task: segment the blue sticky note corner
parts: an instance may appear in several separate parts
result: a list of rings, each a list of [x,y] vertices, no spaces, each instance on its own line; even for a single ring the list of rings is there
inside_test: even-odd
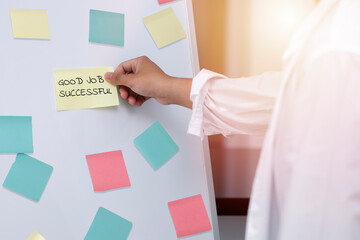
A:
[[[159,122],[156,122],[146,130],[139,136],[133,141],[135,145],[145,158],[156,171],[159,168],[169,160],[175,153],[179,151],[179,147],[177,145],[166,131]]]
[[[112,240],[126,240],[132,228],[133,224],[129,221],[106,209],[102,207],[100,207],[90,227],[90,228],[85,237],[84,240],[97,240],[101,239]]]
[[[32,123],[32,116],[0,116],[0,153],[33,153],[33,144]]]
[[[90,17],[89,24],[90,22],[89,31],[89,42],[104,44],[120,46],[124,46],[124,23],[125,15],[120,13],[109,12],[90,9]]]
[[[47,164],[29,156],[25,154],[17,154],[16,159],[11,168],[3,184],[3,188],[4,187],[26,197],[35,201],[39,201],[42,194],[48,182],[53,170],[53,167]]]

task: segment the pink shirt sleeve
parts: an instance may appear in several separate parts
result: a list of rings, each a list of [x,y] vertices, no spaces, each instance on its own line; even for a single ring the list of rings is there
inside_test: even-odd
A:
[[[220,134],[227,135],[238,134],[261,135],[265,134],[280,86],[281,80],[281,72],[271,72],[256,76],[240,78],[228,78],[222,75],[204,69],[193,79],[190,97],[193,103],[193,113],[189,124],[188,133],[202,137],[206,135]]]

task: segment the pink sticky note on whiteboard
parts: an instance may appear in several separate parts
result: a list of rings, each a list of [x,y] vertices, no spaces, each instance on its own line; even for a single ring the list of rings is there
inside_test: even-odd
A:
[[[116,151],[87,155],[86,157],[92,181],[93,185],[94,191],[104,191],[118,188],[127,187],[131,185],[125,164],[123,156],[122,151],[118,150],[120,151]]]
[[[159,4],[160,4],[171,2],[175,0],[158,0]]]
[[[208,231],[212,229],[211,224],[204,204],[201,194],[194,196],[174,201],[168,203],[168,205],[178,238],[187,236],[203,232]]]

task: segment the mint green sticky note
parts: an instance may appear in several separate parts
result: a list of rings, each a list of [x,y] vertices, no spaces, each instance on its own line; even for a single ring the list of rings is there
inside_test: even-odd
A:
[[[3,188],[4,187],[26,197],[35,201],[39,201],[42,194],[47,184],[51,174],[53,170],[53,167],[36,159],[29,156],[21,153],[16,155],[16,159],[11,168],[3,184]]]
[[[100,207],[91,225],[89,230],[86,235],[84,240],[125,240],[127,239],[132,227],[132,223],[129,221],[102,207]]]
[[[162,126],[159,122],[156,122],[151,126],[144,132],[134,140],[135,145],[145,158],[156,171],[159,168],[173,156],[179,149],[177,145]]]
[[[124,14],[117,13],[104,11],[95,10],[91,9],[90,12],[90,21],[89,38],[89,42],[121,46],[124,46]]]
[[[0,116],[0,153],[33,153],[33,146],[32,125],[32,117],[28,116]]]

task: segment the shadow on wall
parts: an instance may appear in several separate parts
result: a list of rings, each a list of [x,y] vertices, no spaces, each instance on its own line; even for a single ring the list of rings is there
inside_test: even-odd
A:
[[[225,62],[225,55],[226,53],[225,48],[226,42],[225,37],[226,28],[225,30],[226,21],[225,17],[226,11],[226,5],[227,1],[209,0],[193,0],[194,13],[198,45],[199,59],[201,68],[206,68],[213,71],[221,73],[224,72]]]

